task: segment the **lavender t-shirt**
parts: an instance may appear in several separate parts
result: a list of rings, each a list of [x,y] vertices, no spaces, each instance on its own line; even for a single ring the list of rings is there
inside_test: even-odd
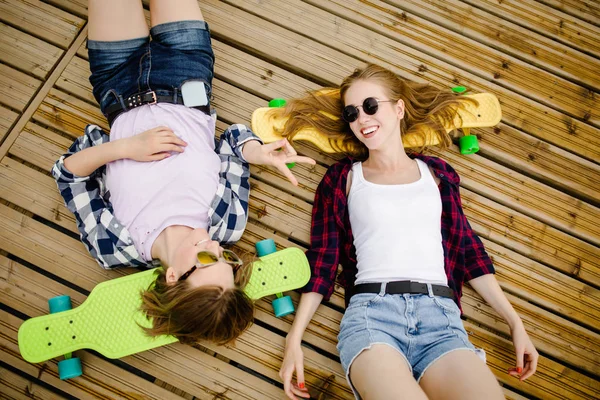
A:
[[[113,124],[110,135],[111,141],[129,137],[159,126],[167,126],[180,138],[189,144],[182,153],[173,152],[171,156],[161,161],[141,162],[125,159],[109,163],[106,172],[106,183],[115,216],[129,230],[135,247],[145,260],[150,261],[152,245],[160,233],[168,226],[177,225],[208,229],[209,220],[208,213],[212,201],[217,191],[220,166],[220,160],[214,149],[215,120],[198,110],[166,103],[145,105],[129,111],[118,117]]]

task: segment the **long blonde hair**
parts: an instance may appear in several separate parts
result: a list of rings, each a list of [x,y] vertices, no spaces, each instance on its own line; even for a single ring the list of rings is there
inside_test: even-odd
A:
[[[341,116],[344,105],[343,101],[345,93],[355,83],[362,80],[377,83],[385,89],[391,101],[403,100],[405,107],[404,117],[400,122],[401,135],[419,135],[424,144],[426,140],[425,131],[432,128],[439,141],[439,146],[445,149],[451,142],[451,138],[446,131],[445,126],[452,126],[460,108],[464,108],[464,104],[468,102],[476,103],[475,100],[455,95],[449,90],[440,90],[428,84],[417,83],[401,78],[393,72],[374,64],[369,64],[363,69],[357,69],[349,76],[345,78],[339,88],[325,88],[309,92],[305,97],[289,101],[284,109],[274,109],[273,113],[281,113],[288,118],[281,134],[292,141],[296,133],[302,129],[309,127],[315,128],[329,138],[331,143],[341,143],[341,146],[333,146],[340,148],[343,153],[363,160],[368,157],[368,148],[354,136],[348,124],[340,118],[331,118]],[[417,151],[423,151],[423,147]]]
[[[243,290],[249,280],[251,268],[251,263],[246,263],[235,275],[233,288],[225,289],[219,286],[208,286],[192,287],[187,280],[170,283],[166,281],[166,266],[159,267],[156,271],[156,280],[147,290],[142,293],[142,304],[141,309],[152,322],[152,326],[148,328],[143,328],[149,336],[168,335],[173,335],[181,342],[187,344],[193,344],[201,340],[207,340],[222,345],[233,341],[253,324],[254,303]]]

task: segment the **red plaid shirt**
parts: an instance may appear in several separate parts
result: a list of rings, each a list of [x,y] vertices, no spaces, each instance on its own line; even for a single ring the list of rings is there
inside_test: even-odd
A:
[[[338,265],[342,265],[343,269],[338,279],[348,294],[354,285],[357,271],[356,251],[353,242],[353,236],[348,213],[346,190],[348,174],[354,161],[350,158],[345,158],[328,169],[317,189],[312,214],[311,237],[311,247],[305,252],[312,269],[312,275],[308,284],[300,290],[304,292],[319,292],[327,301],[333,293]],[[463,212],[459,191],[460,178],[451,166],[440,158],[419,155],[415,156],[425,162],[440,180],[439,188],[442,201],[442,209],[441,224],[445,266],[449,287],[453,289],[455,294],[455,301],[459,307],[463,283],[485,274],[494,273],[494,267],[480,239],[473,231]],[[347,295],[346,304],[350,301]]]

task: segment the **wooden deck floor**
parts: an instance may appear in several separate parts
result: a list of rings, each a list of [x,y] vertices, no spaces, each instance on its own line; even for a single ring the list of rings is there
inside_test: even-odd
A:
[[[600,396],[600,2],[596,0],[328,0],[231,1],[202,0],[203,13],[210,25],[217,59],[214,92],[220,130],[229,123],[248,123],[252,111],[274,97],[293,97],[323,85],[336,85],[355,68],[372,61],[390,68],[404,77],[445,87],[461,84],[476,92],[492,92],[500,98],[504,119],[497,127],[476,130],[482,149],[477,155],[463,156],[455,148],[439,153],[461,173],[463,202],[468,217],[494,259],[500,283],[521,316],[541,355],[537,374],[522,384],[504,372],[515,363],[507,326],[471,288],[464,290],[465,325],[474,344],[486,350],[489,364],[510,399],[592,399]],[[66,293],[79,305],[97,283],[135,271],[104,271],[97,266],[78,239],[74,218],[65,207],[48,170],[88,123],[107,125],[92,97],[88,77],[85,0],[0,0],[0,398],[26,398],[283,399],[278,375],[285,335],[293,318],[275,319],[266,300],[259,301],[255,325],[232,347],[171,345],[118,360],[107,360],[92,352],[78,352],[84,364],[84,376],[67,382],[58,380],[56,361],[30,365],[19,356],[16,330],[25,319],[47,313],[46,299]],[[332,159],[307,145],[297,145],[299,151],[320,160],[315,168],[296,167],[300,187],[292,187],[275,170],[253,166],[250,222],[239,248],[250,249],[257,240],[272,236],[280,247],[307,247],[313,192]],[[344,300],[340,288],[329,303],[322,305],[305,335],[306,379],[314,399],[352,399],[334,348]]]

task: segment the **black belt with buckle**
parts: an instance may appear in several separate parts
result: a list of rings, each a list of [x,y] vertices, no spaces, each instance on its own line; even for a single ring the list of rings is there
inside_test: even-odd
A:
[[[183,99],[181,95],[176,96],[177,101],[173,101],[175,96],[171,95],[157,95],[153,90],[148,92],[135,94],[129,97],[124,100],[125,108],[119,103],[108,106],[105,110],[109,124],[112,125],[113,121],[122,113],[129,110],[146,104],[167,103],[184,105]],[[210,115],[210,107],[206,105],[204,106],[200,106],[190,107],[203,111],[205,114]]]
[[[427,284],[410,281],[394,281],[386,283],[385,294],[429,294]],[[352,295],[360,293],[380,293],[381,289],[382,283],[366,283],[355,285],[352,290]],[[454,291],[448,287],[440,285],[432,285],[433,295],[450,298],[454,299]]]

